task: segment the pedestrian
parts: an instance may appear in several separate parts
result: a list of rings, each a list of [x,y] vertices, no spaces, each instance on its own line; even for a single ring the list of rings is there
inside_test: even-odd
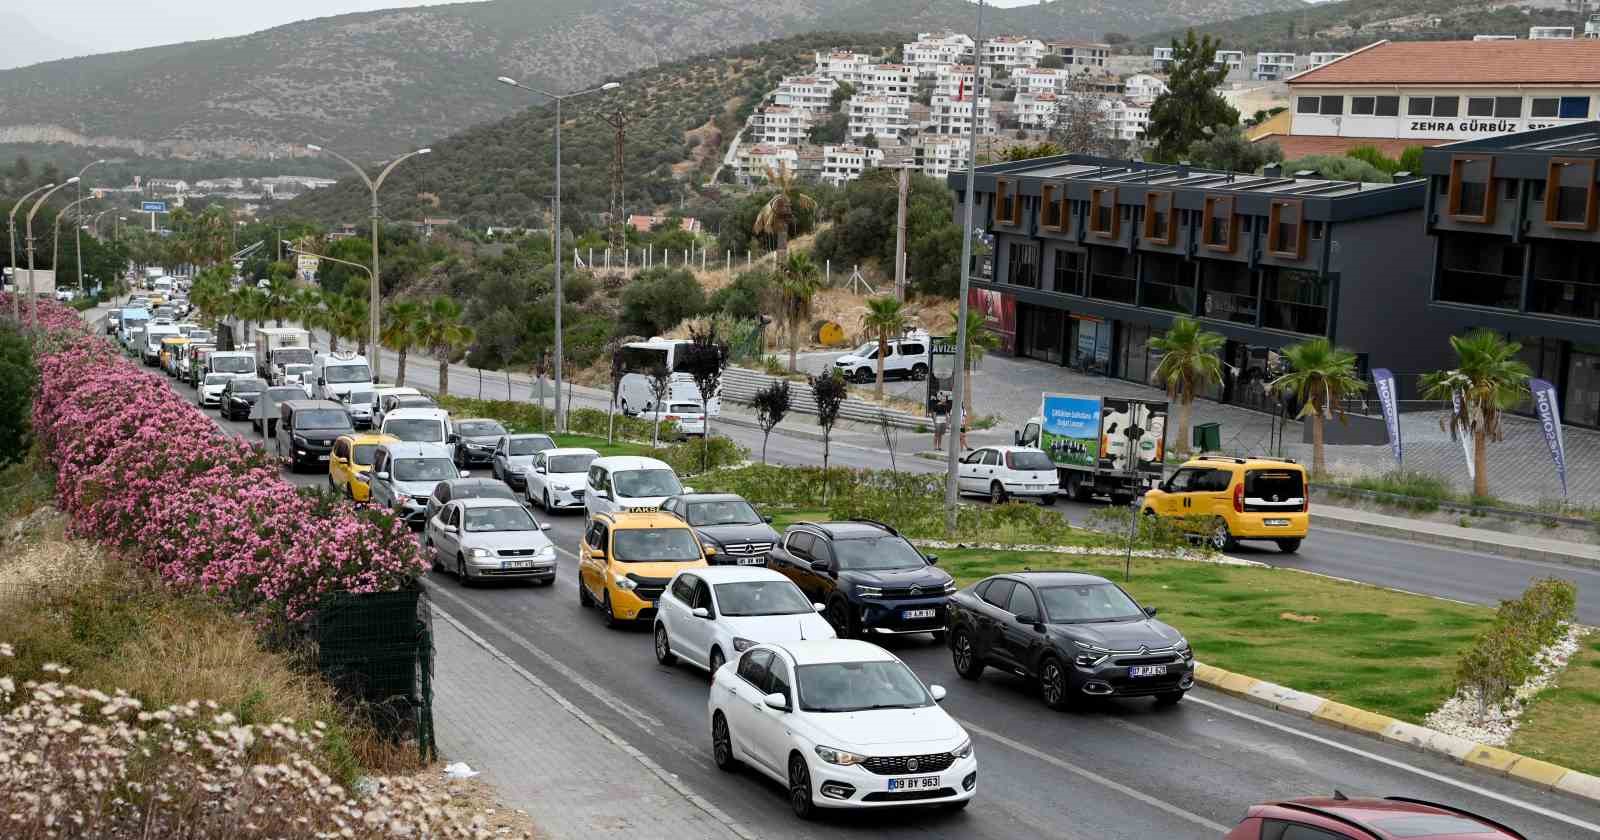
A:
[[[971,450],[967,437],[969,429],[969,421],[964,411],[960,428],[960,447],[963,452]]]
[[[933,450],[938,451],[943,451],[944,445],[944,438],[947,431],[949,419],[945,400],[941,398],[935,401],[933,421]]]

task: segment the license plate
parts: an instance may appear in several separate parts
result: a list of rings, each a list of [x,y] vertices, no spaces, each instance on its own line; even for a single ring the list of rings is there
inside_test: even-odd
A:
[[[502,561],[502,569],[520,569],[529,568],[533,565],[531,561]]]
[[[317,457],[319,461],[328,461],[330,456],[326,455],[321,455]]]
[[[906,620],[932,618],[936,616],[936,609],[918,609],[916,610],[907,610],[902,612],[902,617]]]
[[[1046,484],[1033,484],[1028,486],[1030,490],[1046,490],[1050,488],[1050,485]]]
[[[940,785],[940,776],[927,776],[896,778],[892,778],[887,781],[887,789],[891,791],[910,790],[928,790],[937,789]]]
[[[764,565],[764,558],[757,556],[750,556],[738,558],[737,565],[746,566],[757,566]]]
[[[1129,673],[1130,677],[1144,677],[1165,675],[1167,671],[1167,665],[1150,665],[1146,666],[1132,666]]]
[[[1288,519],[1269,518],[1264,520],[1264,525],[1271,527],[1286,527],[1290,524]]]

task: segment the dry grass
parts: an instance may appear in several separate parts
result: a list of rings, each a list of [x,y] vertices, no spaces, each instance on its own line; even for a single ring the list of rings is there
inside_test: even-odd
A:
[[[1591,631],[1581,642],[1579,648],[1554,686],[1541,693],[1529,707],[1520,726],[1507,746],[1514,751],[1587,773],[1600,773],[1600,751],[1595,743],[1600,729],[1600,631]]]

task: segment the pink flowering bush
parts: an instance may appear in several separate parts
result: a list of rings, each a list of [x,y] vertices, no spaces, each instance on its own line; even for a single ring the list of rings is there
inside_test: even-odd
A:
[[[266,609],[265,617],[304,622],[325,593],[391,591],[407,585],[428,568],[407,526],[377,507],[351,505],[294,487],[279,476],[277,462],[249,442],[223,433],[160,378],[132,364],[86,328],[76,312],[56,304],[40,302],[39,392],[33,406],[34,432],[56,474],[60,507],[72,517],[74,533],[117,547],[137,557],[171,583],[219,593],[242,610]]]

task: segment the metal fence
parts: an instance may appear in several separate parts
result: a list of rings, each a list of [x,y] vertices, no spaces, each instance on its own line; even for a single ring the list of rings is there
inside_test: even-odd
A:
[[[923,416],[900,410],[888,408],[864,401],[847,397],[840,408],[839,420],[866,423],[875,425],[886,423],[893,428],[914,429],[928,425],[929,420]],[[744,368],[728,367],[721,382],[723,399],[749,404],[757,392],[776,382],[778,378]],[[791,410],[812,415],[818,414],[814,393],[808,383],[801,381],[791,381]]]
[[[310,627],[310,636],[316,644],[318,669],[346,702],[355,704],[369,713],[374,725],[388,736],[403,740],[408,732],[414,734],[423,762],[437,759],[432,716],[432,685],[434,656],[431,607],[426,592],[418,587],[395,592],[361,593],[337,592],[325,596]]]

